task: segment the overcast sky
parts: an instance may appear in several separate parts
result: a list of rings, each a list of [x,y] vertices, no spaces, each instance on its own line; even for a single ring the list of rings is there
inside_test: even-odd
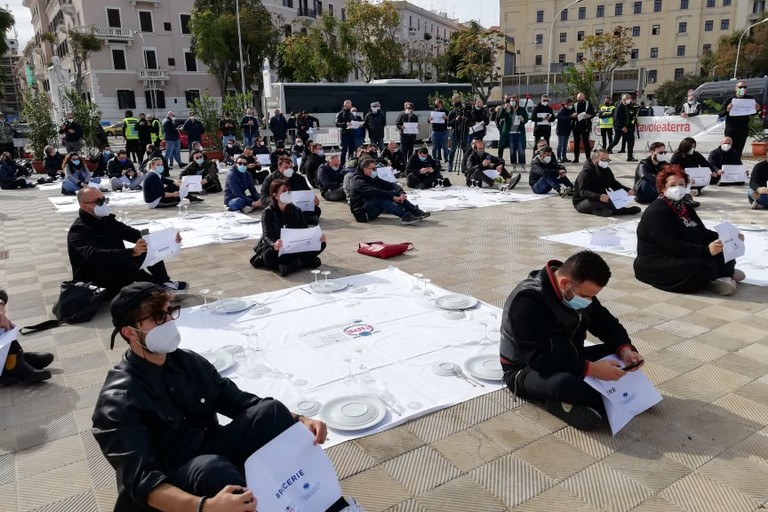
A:
[[[447,13],[449,17],[457,18],[461,21],[478,20],[483,26],[488,27],[499,24],[499,0],[409,0],[414,4],[426,9]],[[31,24],[31,11],[22,5],[22,0],[6,0],[1,4],[7,4],[16,19],[15,28],[18,33],[20,50],[22,50],[27,41],[34,37],[34,31]]]

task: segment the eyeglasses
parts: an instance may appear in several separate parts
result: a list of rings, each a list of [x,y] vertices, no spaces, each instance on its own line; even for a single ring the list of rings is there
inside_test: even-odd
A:
[[[660,151],[662,152],[658,152],[654,153],[657,155],[666,154],[668,153],[665,151]]]
[[[247,165],[247,162],[243,161],[239,161],[238,160],[237,165]]]
[[[84,202],[84,204],[95,204],[99,206],[110,203],[109,202],[109,198],[103,197],[93,201]]]
[[[154,313],[144,318],[138,319],[138,322],[141,322],[145,320],[152,319],[156,325],[161,325],[167,322],[167,320],[169,317],[173,320],[179,319],[180,314],[181,306],[173,306],[166,310],[161,310]]]

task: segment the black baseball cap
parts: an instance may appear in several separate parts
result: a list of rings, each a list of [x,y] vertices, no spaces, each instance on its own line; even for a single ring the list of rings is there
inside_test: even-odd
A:
[[[163,287],[149,282],[136,282],[124,287],[112,301],[110,309],[113,324],[115,328],[111,336],[110,349],[114,348],[115,339],[121,328],[127,325],[126,320],[128,314],[135,310],[141,303],[145,299],[155,290],[165,291]]]

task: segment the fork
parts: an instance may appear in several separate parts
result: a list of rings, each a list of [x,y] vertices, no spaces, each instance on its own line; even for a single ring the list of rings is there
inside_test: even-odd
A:
[[[469,377],[459,368],[455,368],[453,371],[453,375],[464,380],[470,384],[474,387],[485,387],[485,385],[481,383],[476,380]]]

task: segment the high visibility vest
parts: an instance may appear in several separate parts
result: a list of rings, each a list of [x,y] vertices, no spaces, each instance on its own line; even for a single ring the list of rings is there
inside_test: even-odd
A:
[[[613,115],[616,107],[613,105],[604,105],[600,107],[599,128],[604,129],[613,128],[614,122]],[[606,117],[602,117],[606,114],[610,114]]]
[[[156,136],[161,140],[164,138],[163,135],[163,131],[162,124],[159,120],[155,118],[152,122],[152,131],[157,132]],[[155,135],[153,132],[153,137]]]
[[[138,119],[134,117],[128,117],[123,120],[124,136],[126,140],[138,140],[138,134],[135,127],[138,121]]]

